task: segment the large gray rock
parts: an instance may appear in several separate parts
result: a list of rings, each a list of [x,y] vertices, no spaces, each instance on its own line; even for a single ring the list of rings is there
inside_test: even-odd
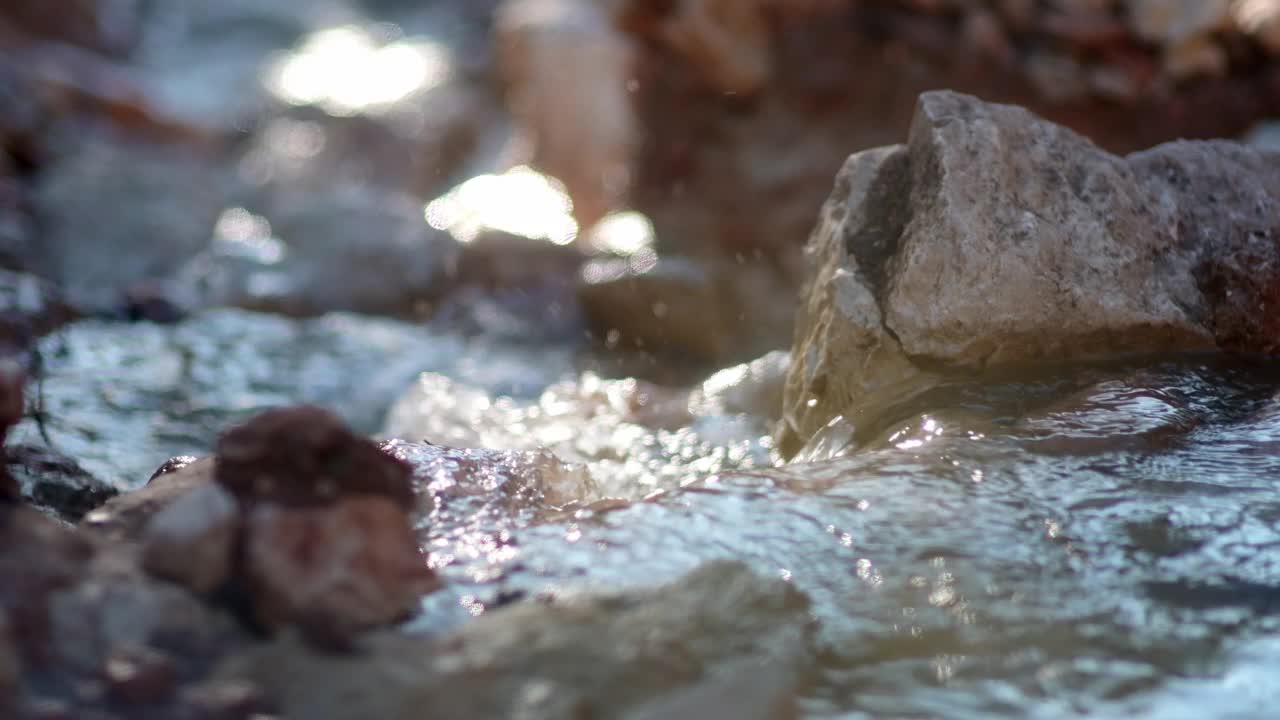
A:
[[[927,370],[977,369],[1017,362],[1088,358],[1120,353],[1208,350],[1275,351],[1280,331],[1272,308],[1280,299],[1280,154],[1223,142],[1173,143],[1122,158],[1109,154],[1082,137],[1016,107],[990,104],[949,91],[922,94],[907,144],[856,153],[845,163],[806,250],[808,277],[785,394],[781,450],[790,455],[818,429],[879,392],[900,393]]]

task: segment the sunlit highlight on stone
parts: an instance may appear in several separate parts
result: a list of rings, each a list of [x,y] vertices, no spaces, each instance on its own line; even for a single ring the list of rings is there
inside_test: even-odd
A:
[[[571,242],[577,237],[578,227],[572,216],[573,205],[561,183],[526,166],[518,166],[502,174],[482,175],[468,180],[428,205],[425,212],[427,221],[435,228],[448,231],[461,242],[470,242],[485,230],[495,230],[563,245]]]

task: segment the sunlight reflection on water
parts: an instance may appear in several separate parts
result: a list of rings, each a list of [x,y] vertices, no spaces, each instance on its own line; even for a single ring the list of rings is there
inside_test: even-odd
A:
[[[577,237],[578,227],[572,216],[573,206],[561,182],[525,166],[519,166],[500,174],[481,175],[468,180],[428,205],[425,211],[426,220],[435,228],[448,231],[461,242],[470,242],[486,229],[495,230],[536,239],[543,239],[559,245],[569,244]]]
[[[400,37],[387,41],[384,36],[399,33],[378,33],[373,30],[351,24],[319,31],[307,37],[297,48],[269,65],[263,83],[278,98],[295,105],[317,105],[332,114],[342,116],[377,110],[402,100],[414,93],[439,85],[451,77],[452,59],[445,46],[429,39]]]

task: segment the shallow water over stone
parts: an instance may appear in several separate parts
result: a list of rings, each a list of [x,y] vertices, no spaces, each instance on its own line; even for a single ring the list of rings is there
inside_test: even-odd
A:
[[[438,516],[425,541],[451,585],[427,599],[420,628],[454,624],[518,597],[658,586],[711,559],[741,559],[759,573],[783,578],[809,597],[817,629],[801,669],[802,713],[816,717],[1056,717],[1138,715],[1165,717],[1259,716],[1278,699],[1268,677],[1280,655],[1280,474],[1280,368],[1244,360],[1191,358],[1126,367],[1078,368],[1013,378],[940,385],[881,415],[882,421],[851,434],[861,445],[827,461],[724,474],[619,509],[534,513],[515,523],[471,523],[476,518]],[[478,551],[486,542],[502,552]]]

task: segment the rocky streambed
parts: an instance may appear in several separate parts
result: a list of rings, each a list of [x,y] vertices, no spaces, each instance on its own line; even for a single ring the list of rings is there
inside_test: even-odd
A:
[[[1264,142],[1155,142],[1236,133],[1274,109],[1277,2],[604,2],[524,0],[484,3],[318,0],[294,5],[70,2],[65,26],[0,7],[0,118],[0,426],[0,718],[882,718],[1271,717],[1280,697],[1280,363],[1280,156]],[[940,84],[1031,107],[992,104]]]
[[[43,340],[45,428],[29,418],[10,431],[8,504],[0,510],[1,701],[18,717],[954,717],[1264,717],[1280,698],[1269,678],[1280,656],[1279,376],[1271,318],[1280,200],[1275,153],[1227,143],[1176,144],[1120,159],[1022,110],[945,92],[922,96],[908,144],[856,154],[846,163],[808,245],[809,270],[795,346],[684,386],[599,377],[569,349],[347,314],[297,320],[239,310],[206,311],[173,325],[78,322]],[[28,459],[44,433],[101,495],[40,495],[35,485],[70,483]]]

